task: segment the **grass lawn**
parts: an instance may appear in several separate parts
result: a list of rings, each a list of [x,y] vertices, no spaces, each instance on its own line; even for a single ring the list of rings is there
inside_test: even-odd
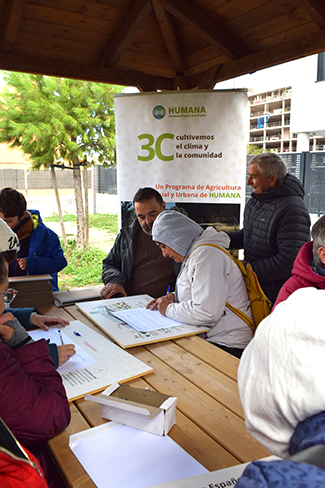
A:
[[[106,257],[107,252],[94,247],[90,247],[89,251],[83,250],[77,250],[75,239],[71,240],[68,239],[68,245],[66,249],[61,241],[61,244],[66,258],[68,262],[68,266],[59,273],[59,286],[60,290],[65,290],[74,288],[98,285],[102,283],[101,277],[102,271],[102,260]],[[89,221],[90,233],[92,228],[100,229],[104,233],[112,234],[116,236],[118,232],[118,219],[117,214],[97,214],[93,215],[89,215]],[[63,218],[64,222],[76,222],[76,216],[71,214],[65,214]],[[54,214],[48,218],[42,219],[46,222],[59,222],[59,216]]]

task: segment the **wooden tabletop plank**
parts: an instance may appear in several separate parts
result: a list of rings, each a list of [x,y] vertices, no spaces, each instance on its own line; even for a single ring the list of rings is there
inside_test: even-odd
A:
[[[168,435],[181,447],[205,467],[210,471],[221,469],[239,464],[241,462],[233,456],[217,442],[213,439],[193,422],[188,418],[177,408],[176,415],[176,425],[173,426]],[[107,422],[107,420],[101,418],[101,407],[98,403],[82,400],[76,400],[77,407],[92,427]],[[139,388],[148,388],[154,390],[144,379],[138,379],[128,383],[132,386]]]
[[[65,309],[56,307],[55,305],[50,305],[52,306],[38,308],[38,310],[42,315],[47,316],[54,317],[58,317],[67,320],[71,321],[71,316],[67,312]]]
[[[70,404],[71,417],[71,421],[68,427],[62,432],[48,441],[48,445],[56,463],[63,477],[69,485],[74,488],[95,488],[95,485],[90,478],[69,447],[69,439],[70,435],[89,429],[90,426],[74,404]]]
[[[237,381],[237,373],[239,362],[237,358],[229,354],[221,349],[198,336],[189,337],[174,339],[173,342],[181,347],[182,347],[195,356],[234,380]]]
[[[149,345],[144,347],[149,351],[187,379],[192,383],[200,388],[230,410],[235,413],[243,419],[245,418],[242,406],[240,400],[236,381],[230,378],[206,363],[172,342],[168,342]],[[216,350],[216,355],[219,353]]]
[[[241,462],[247,462],[261,458],[269,455],[268,451],[249,435],[246,429],[244,420],[239,417],[192,383],[164,363],[144,348],[132,348],[128,351],[136,357],[152,367],[155,372],[146,377],[146,381],[154,388],[161,392],[178,398],[178,407],[181,412],[194,422],[229,452]]]

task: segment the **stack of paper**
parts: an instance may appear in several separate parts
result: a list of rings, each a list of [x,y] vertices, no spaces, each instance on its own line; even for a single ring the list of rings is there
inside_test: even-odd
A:
[[[14,289],[19,292],[10,306],[14,308],[27,307],[39,308],[51,306],[54,301],[53,292],[51,283],[51,275],[45,273],[44,275],[20,276],[9,277],[9,287]]]
[[[161,436],[146,432],[113,422],[105,424],[71,436],[69,444],[70,448],[98,488],[143,488],[157,484],[181,479],[186,477],[200,475],[209,472],[179,446],[169,436]]]

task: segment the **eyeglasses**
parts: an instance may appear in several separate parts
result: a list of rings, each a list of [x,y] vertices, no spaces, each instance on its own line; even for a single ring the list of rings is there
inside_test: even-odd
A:
[[[10,305],[16,296],[17,296],[18,292],[17,290],[10,288],[5,291],[0,291],[1,295],[2,294],[4,301],[6,305]]]

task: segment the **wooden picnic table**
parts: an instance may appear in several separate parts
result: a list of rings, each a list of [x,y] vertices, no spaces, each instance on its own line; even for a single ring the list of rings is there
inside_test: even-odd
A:
[[[207,469],[213,471],[271,455],[266,449],[248,434],[245,426],[244,415],[239,396],[236,379],[239,360],[196,335],[127,349],[127,352],[133,355],[153,368],[153,373],[129,382],[133,386],[141,388],[147,387],[177,398],[176,425],[173,426],[168,435]],[[67,486],[75,488],[94,487],[94,484],[69,448],[69,436],[108,421],[101,418],[101,405],[80,399],[71,403],[71,421],[69,426],[60,434],[48,442],[48,446]],[[54,306],[40,310],[44,315],[57,316],[71,320],[80,320],[107,338],[109,338],[74,305],[62,308],[58,308]]]

